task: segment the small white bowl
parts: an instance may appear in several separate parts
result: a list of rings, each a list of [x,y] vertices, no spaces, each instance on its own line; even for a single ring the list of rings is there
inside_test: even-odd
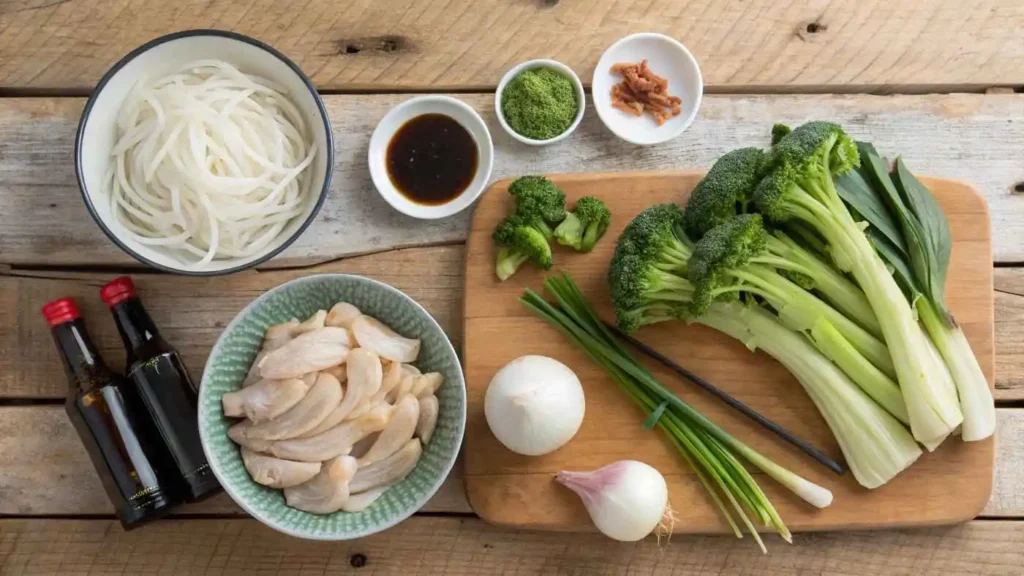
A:
[[[495,95],[495,111],[501,126],[513,138],[525,144],[535,146],[542,146],[552,144],[567,138],[577,127],[583,118],[586,101],[582,82],[573,70],[561,62],[547,59],[537,59],[524,62],[514,67],[505,74],[498,85]],[[502,94],[507,84],[521,72],[542,67],[551,68],[570,78],[574,86],[578,105],[578,109],[574,120],[564,132],[552,138],[545,140],[537,140],[520,135],[507,124],[502,111]]]
[[[702,75],[697,61],[684,45],[671,37],[656,33],[638,33],[623,38],[617,41],[604,52],[595,69],[592,81],[592,95],[597,113],[606,126],[619,137],[633,144],[650,145],[661,143],[676,137],[688,128],[696,117],[702,99],[703,87]],[[660,127],[649,113],[638,118],[612,106],[611,97],[612,87],[622,81],[622,76],[610,70],[613,65],[620,62],[637,63],[647,58],[650,70],[669,81],[669,93],[682,99],[682,113],[669,119]]]
[[[293,243],[313,221],[329,191],[334,160],[334,144],[330,121],[326,109],[313,84],[297,65],[277,50],[255,39],[236,33],[218,30],[188,30],[156,38],[127,54],[104,75],[86,104],[78,128],[75,147],[75,166],[80,189],[88,211],[107,236],[124,251],[139,261],[164,271],[197,276],[223,275],[253,267],[275,256]],[[287,88],[288,94],[310,128],[318,152],[309,168],[313,179],[303,212],[292,220],[263,250],[249,257],[216,259],[201,268],[186,268],[169,252],[158,246],[141,244],[128,234],[121,223],[112,214],[103,182],[116,138],[116,119],[121,105],[140,78],[159,78],[193,61],[212,58],[222,60],[249,74],[265,77]]]
[[[460,100],[446,96],[430,95],[412,98],[393,107],[378,123],[370,139],[368,159],[371,178],[378,192],[393,208],[411,217],[422,219],[438,219],[453,215],[470,206],[486,188],[491,174],[494,154],[493,143],[486,124],[475,110]],[[478,148],[477,170],[473,179],[462,193],[447,203],[436,205],[425,205],[414,202],[397,190],[387,171],[387,148],[394,134],[408,121],[423,114],[443,114],[455,120],[470,133]]]

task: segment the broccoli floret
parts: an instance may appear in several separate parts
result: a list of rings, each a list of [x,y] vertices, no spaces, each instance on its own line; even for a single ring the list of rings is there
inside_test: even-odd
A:
[[[785,124],[777,123],[773,125],[771,132],[771,144],[773,145],[777,144],[780,140],[791,132],[792,132],[792,128]]]
[[[596,243],[604,234],[610,222],[611,214],[604,202],[593,196],[586,196],[577,200],[572,212],[568,213],[566,217],[554,232],[554,236],[560,244],[569,246],[580,252],[590,252]]]
[[[741,148],[727,153],[718,160],[692,192],[687,203],[684,221],[686,233],[695,241],[700,239],[708,231],[736,214],[749,212],[751,196],[761,177],[765,161],[765,152],[758,148]]]
[[[545,235],[519,214],[513,214],[502,221],[496,229],[493,235],[493,239],[498,249],[496,261],[496,273],[499,279],[503,281],[513,275],[523,263],[529,260],[536,265],[544,269],[550,269],[553,263],[551,247]]]
[[[618,241],[609,270],[609,285],[618,325],[624,330],[633,331],[642,326],[671,319],[686,319],[693,287],[685,277],[687,263],[691,253],[691,243],[682,230],[682,212],[676,204],[659,204],[646,209],[628,224]]]
[[[546,222],[553,225],[561,222],[566,216],[565,201],[566,203],[565,193],[544,176],[524,176],[515,180],[509,185],[508,190],[515,198],[518,213],[526,209],[532,212],[539,212]]]

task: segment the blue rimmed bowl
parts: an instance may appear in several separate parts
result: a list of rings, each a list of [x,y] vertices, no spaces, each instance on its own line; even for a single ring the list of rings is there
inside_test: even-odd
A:
[[[394,526],[421,508],[437,491],[451,471],[462,441],[466,419],[466,394],[462,368],[452,344],[442,329],[422,306],[395,288],[365,277],[340,274],[310,276],[285,283],[261,295],[238,314],[217,340],[204,370],[199,397],[199,426],[204,449],[217,478],[234,501],[254,517],[274,529],[296,537],[319,540],[345,540],[367,536]],[[224,393],[238,389],[259,349],[266,327],[294,318],[305,319],[320,309],[328,310],[338,301],[346,301],[383,322],[402,335],[422,339],[421,350],[416,364],[423,372],[438,371],[444,375],[444,383],[437,393],[440,407],[436,429],[419,462],[411,474],[390,489],[367,509],[359,513],[312,514],[287,507],[281,491],[259,485],[250,478],[241,460],[239,449],[227,436],[227,429],[238,420],[223,416],[220,399]]]

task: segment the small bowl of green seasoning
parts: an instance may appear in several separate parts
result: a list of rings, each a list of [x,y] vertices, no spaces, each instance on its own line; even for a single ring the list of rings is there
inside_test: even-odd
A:
[[[526,144],[538,146],[555,143],[565,138],[575,130],[584,115],[585,97],[582,83],[577,75],[567,66],[554,60],[539,59],[525,62],[511,69],[502,79],[497,88],[495,96],[495,108],[501,126],[515,139]]]

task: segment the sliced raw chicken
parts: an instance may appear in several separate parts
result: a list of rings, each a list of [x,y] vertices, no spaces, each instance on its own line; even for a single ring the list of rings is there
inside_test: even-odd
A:
[[[310,480],[321,471],[321,462],[312,463],[284,460],[256,453],[242,447],[241,455],[246,468],[253,480],[260,484],[273,488],[286,488],[302,484]]]
[[[326,325],[329,326],[341,327],[349,329],[357,318],[361,316],[361,312],[354,305],[344,302],[340,302],[332,307],[326,318]]]
[[[418,398],[419,406],[419,416],[415,432],[416,436],[420,439],[425,446],[429,442],[436,426],[439,410],[439,402],[437,396],[431,395],[430,396]]]
[[[344,399],[319,425],[305,434],[305,436],[314,436],[334,427],[345,419],[355,410],[364,405],[380,388],[383,376],[380,359],[371,351],[357,347],[350,352],[346,362],[346,369],[347,379]]]
[[[278,349],[298,335],[297,328],[301,325],[297,319],[293,319],[287,322],[271,326],[266,330],[261,350],[268,352]]]
[[[368,402],[372,405],[376,405],[384,402],[388,395],[400,382],[403,374],[401,368],[401,364],[397,362],[388,362],[384,369],[382,384],[378,390]]]
[[[324,327],[327,314],[326,310],[320,310],[299,325],[295,327],[294,334],[297,336],[301,334],[313,331]]]
[[[410,440],[397,451],[389,457],[359,469],[351,481],[349,488],[352,493],[362,492],[376,488],[397,483],[410,473],[415,467],[422,453],[422,448],[419,440],[414,438]]]
[[[417,397],[423,397],[434,394],[440,387],[443,379],[440,373],[434,372],[421,375],[414,378],[410,393]]]
[[[406,338],[396,333],[382,323],[373,318],[364,315],[357,318],[352,324],[352,331],[359,345],[372,351],[382,358],[398,362],[411,362],[416,360],[420,347],[420,340]]]
[[[251,424],[247,427],[241,428],[237,433],[246,440],[278,440],[297,437],[316,427],[342,400],[342,387],[335,377],[322,372],[314,385],[298,404],[274,419],[258,424]],[[230,431],[236,429],[241,425],[235,425]]]
[[[301,379],[308,387],[312,387],[315,383],[319,375],[319,372],[310,372],[303,375]],[[325,370],[326,373],[330,370]]]
[[[339,380],[340,383],[344,384],[347,380],[347,373],[346,369],[344,365],[339,365],[328,368],[323,371],[330,374]]]
[[[419,417],[419,402],[415,396],[408,394],[399,399],[392,412],[390,420],[379,436],[377,440],[365,455],[358,459],[359,465],[362,467],[384,459],[396,452],[413,437]]]
[[[232,441],[241,446],[254,452],[267,453],[273,441],[249,437],[249,431],[254,425],[250,420],[244,420],[228,428],[227,435]]]
[[[323,464],[323,469],[316,476],[307,482],[284,490],[284,496],[288,506],[311,513],[320,514],[330,514],[340,510],[349,497],[349,482],[357,470],[357,465],[355,459],[348,456],[339,456]]]
[[[387,486],[376,488],[357,494],[351,494],[342,506],[342,511],[354,513],[363,511],[374,502],[387,490]]]
[[[348,331],[342,328],[324,327],[298,336],[267,355],[259,362],[259,370],[262,377],[275,379],[296,378],[310,372],[323,370],[344,363],[349,352],[351,341]]]
[[[385,429],[391,417],[392,408],[387,405],[382,405],[360,418],[342,423],[316,436],[279,441],[272,444],[269,451],[275,456],[300,461],[324,461],[339,455],[348,454],[355,443],[368,435]]]
[[[354,444],[348,455],[358,459],[365,455],[379,437],[381,433],[377,432],[365,437]]]
[[[310,388],[303,380],[298,379],[276,380],[265,379],[254,385],[234,392],[225,393],[222,397],[222,404],[225,416],[232,417],[247,417],[254,423],[272,419],[282,414],[300,402]]]

